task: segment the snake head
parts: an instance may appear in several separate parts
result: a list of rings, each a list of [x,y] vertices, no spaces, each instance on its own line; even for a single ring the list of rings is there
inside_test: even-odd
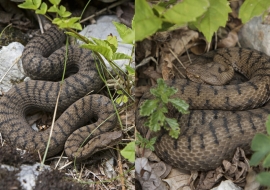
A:
[[[198,83],[213,85],[224,85],[228,83],[232,78],[234,74],[234,68],[229,65],[224,64],[222,63],[210,62],[208,63],[197,63],[190,65],[186,68],[186,73],[188,78],[192,81]]]

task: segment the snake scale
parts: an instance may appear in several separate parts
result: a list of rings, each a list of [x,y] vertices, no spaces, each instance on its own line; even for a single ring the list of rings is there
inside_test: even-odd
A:
[[[42,155],[46,147],[50,131],[48,130],[38,132],[33,130],[29,125],[25,117],[28,113],[32,113],[38,110],[53,113],[56,103],[59,90],[61,89],[57,111],[60,116],[55,122],[49,149],[47,156],[52,156],[65,149],[66,154],[70,157],[79,160],[85,159],[94,152],[102,148],[101,145],[108,142],[110,138],[104,133],[114,128],[116,124],[115,112],[111,100],[102,95],[96,94],[85,96],[90,92],[99,90],[103,84],[99,76],[91,51],[74,46],[63,46],[66,36],[63,31],[58,30],[56,27],[52,27],[42,35],[34,38],[27,44],[23,52],[22,57],[23,67],[26,73],[32,80],[15,85],[12,89],[7,92],[0,100],[0,131],[3,138],[13,145],[24,149],[35,150],[39,150]],[[64,70],[64,66],[66,51],[67,49],[66,76],[60,88],[60,81]],[[112,131],[109,135],[113,141],[121,138],[121,134]],[[95,137],[82,147],[80,147],[84,141],[90,134],[94,136],[101,134],[101,136]],[[96,120],[96,123],[89,124],[92,119]],[[99,139],[106,139],[101,144]]]
[[[266,133],[265,123],[270,112],[270,103],[268,103],[270,92],[269,86],[270,76],[270,58],[263,53],[254,50],[239,48],[226,48],[213,51],[200,58],[194,62],[208,60],[218,62],[222,64],[227,63],[245,75],[249,80],[240,84],[216,86],[200,83],[193,82],[187,79],[177,79],[166,81],[167,85],[177,88],[178,92],[172,97],[179,97],[189,103],[190,107],[190,113],[186,115],[181,114],[170,107],[168,115],[170,117],[176,118],[181,128],[181,133],[178,139],[171,138],[166,131],[152,132],[150,136],[157,136],[157,141],[155,145],[155,151],[158,157],[173,166],[184,169],[204,171],[214,169],[220,165],[224,159],[230,160],[233,156],[237,147],[243,148],[247,153],[251,153],[250,148],[250,144],[252,139],[256,133]],[[139,115],[139,111],[137,109],[136,118],[136,124],[138,131],[144,135],[148,132],[144,125],[146,118]],[[154,98],[148,91],[142,97],[140,103],[147,99]],[[218,74],[222,73],[224,69],[218,68]]]

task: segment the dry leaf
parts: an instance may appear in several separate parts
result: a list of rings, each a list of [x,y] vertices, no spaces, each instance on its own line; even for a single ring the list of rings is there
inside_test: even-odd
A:
[[[256,180],[256,173],[251,167],[248,172],[248,175],[246,177],[246,184],[244,189],[247,190],[259,190],[260,186],[259,182],[257,181]]]
[[[191,190],[191,188],[189,186],[190,178],[191,178],[190,174],[183,173],[181,172],[177,169],[173,169],[167,178],[167,179],[162,180],[168,183],[167,184],[170,186],[170,190]]]
[[[227,37],[219,41],[217,46],[220,48],[222,48],[235,47],[238,41],[238,35],[236,31],[232,31],[230,32],[229,32]]]
[[[135,161],[135,165],[136,179],[138,179],[142,187],[142,189],[153,190],[167,190],[168,188],[164,182],[162,182],[161,178],[157,175],[150,165],[148,159],[146,158],[137,158]]]
[[[228,180],[224,181],[222,181],[219,186],[212,189],[213,190],[242,190],[241,188],[235,185],[232,181]]]

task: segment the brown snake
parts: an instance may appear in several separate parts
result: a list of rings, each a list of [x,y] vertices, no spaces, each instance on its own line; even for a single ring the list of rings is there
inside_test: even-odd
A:
[[[17,84],[0,99],[0,130],[2,137],[12,145],[26,149],[34,150],[38,150],[43,154],[45,150],[49,136],[50,130],[37,132],[32,129],[27,122],[25,117],[27,113],[32,113],[37,110],[53,113],[58,93],[61,88],[57,113],[60,117],[55,122],[49,149],[47,155],[52,156],[58,153],[64,149],[67,155],[72,158],[85,159],[91,154],[107,145],[111,139],[112,142],[120,139],[122,133],[112,132],[108,134],[103,134],[116,126],[116,118],[114,109],[110,99],[102,95],[97,94],[86,96],[89,92],[95,92],[101,88],[102,82],[98,74],[95,63],[91,51],[74,46],[68,46],[67,51],[66,77],[60,88],[60,81],[64,68],[64,64],[66,52],[66,47],[62,45],[66,38],[65,33],[52,26],[45,34],[34,38],[28,43],[22,55],[23,66],[25,71],[33,80]],[[101,134],[101,136],[95,137],[86,144],[80,148],[82,144],[91,133],[91,137]],[[94,124],[89,124],[92,119],[96,120]],[[101,144],[98,139],[106,139]]]
[[[250,153],[250,144],[252,139],[256,133],[266,133],[265,123],[270,112],[270,103],[267,103],[270,95],[269,83],[270,77],[270,58],[266,55],[260,52],[253,50],[238,48],[227,48],[208,53],[194,62],[209,60],[210,62],[213,60],[219,62],[223,65],[227,63],[245,75],[249,80],[241,84],[216,86],[208,85],[200,83],[196,83],[186,79],[178,79],[167,81],[167,85],[172,86],[178,89],[177,94],[173,97],[179,97],[187,101],[190,106],[190,114],[184,115],[172,109],[169,110],[168,116],[176,118],[181,128],[181,133],[178,139],[174,139],[169,136],[167,132],[163,131],[150,134],[158,137],[155,146],[155,151],[160,158],[166,162],[176,167],[189,170],[209,170],[218,167],[224,159],[231,159],[237,147],[243,148],[248,153]],[[137,110],[136,117],[136,125],[139,132],[145,135],[147,130],[143,125],[146,120],[146,117],[141,117]],[[141,102],[154,97],[148,92],[142,96]],[[226,69],[218,68],[217,71],[221,73]],[[195,78],[200,79],[195,70]],[[210,63],[209,67],[213,66]]]

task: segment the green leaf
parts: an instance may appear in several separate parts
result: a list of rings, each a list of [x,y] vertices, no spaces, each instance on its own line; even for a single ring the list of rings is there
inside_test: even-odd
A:
[[[35,11],[36,15],[37,14],[45,15],[45,14],[47,11],[47,4],[43,2],[41,5],[40,9]]]
[[[59,3],[62,1],[60,0],[49,0],[52,4],[56,6],[60,4]]]
[[[179,124],[178,124],[176,119],[169,118],[165,118],[165,120],[170,127],[171,128],[174,130],[177,130],[179,128]]]
[[[41,0],[33,0],[33,4],[37,7],[35,8],[39,8],[41,4]]]
[[[252,155],[250,162],[250,165],[257,165],[266,155],[270,153],[270,137],[264,134],[256,134],[253,139],[251,145],[251,149],[256,152]]]
[[[140,115],[143,116],[148,116],[154,112],[157,108],[158,106],[159,100],[155,99],[153,100],[147,100],[141,105],[140,110]]]
[[[156,15],[161,15],[167,10],[166,7],[160,5],[160,3],[157,4],[153,6],[153,11],[157,13]]]
[[[27,0],[21,4],[18,5],[19,8],[28,9],[37,10],[39,7],[41,3],[41,0]]]
[[[263,167],[266,168],[270,167],[270,152],[265,158],[263,161]]]
[[[212,38],[214,32],[216,32],[220,26],[225,26],[228,19],[228,13],[231,12],[231,9],[227,0],[209,0],[210,4],[210,6],[204,14],[198,18],[197,19],[193,24],[203,33],[207,41],[210,42]]]
[[[241,18],[242,22],[245,23],[249,21],[249,20],[255,16],[258,16],[264,13],[270,6],[270,1],[268,0],[245,0],[243,4],[241,6],[239,12],[239,18]]]
[[[180,133],[180,131],[179,124],[178,124],[176,119],[166,118],[165,119],[165,120],[169,126],[170,127],[169,131],[169,135],[173,138],[177,139]]]
[[[133,24],[135,27],[132,28],[136,31],[135,34],[135,40],[138,41],[142,40],[147,37],[153,34],[160,28],[161,28],[162,22],[162,20],[156,16],[148,3],[144,0],[136,0],[135,7],[135,14]]]
[[[78,23],[74,23],[80,19],[80,17],[73,17],[68,19],[62,18],[57,18],[53,19],[52,23],[56,24],[60,27],[59,28],[63,29],[66,28],[72,28],[80,30],[82,29],[81,25]]]
[[[120,36],[124,43],[133,44],[135,40],[135,34],[134,29],[133,31],[130,27],[129,29],[126,25],[116,22],[113,22],[113,23],[117,30]]]
[[[145,148],[150,149],[152,151],[154,151],[154,145],[156,141],[157,137],[154,137],[152,138],[146,143]]]
[[[128,65],[124,65],[126,66],[126,70],[128,71],[129,75],[131,75],[135,76],[135,69]]]
[[[71,32],[65,32],[66,34],[76,38],[77,40],[78,37],[75,33]]]
[[[168,1],[160,1],[157,5],[161,6],[159,7],[164,7],[165,8],[173,5],[178,2],[176,1],[178,0],[170,0]]]
[[[174,107],[180,112],[184,114],[188,114],[189,113],[188,108],[189,110],[189,104],[187,104],[185,100],[182,100],[178,98],[173,98],[175,99],[170,99],[167,101],[171,102]]]
[[[61,5],[59,11],[58,12],[59,16],[65,18],[71,16],[71,12],[65,10],[67,9],[65,7]]]
[[[266,123],[266,129],[269,136],[270,134],[270,115],[268,115],[268,119]]]
[[[48,10],[48,12],[51,12],[58,13],[59,11],[58,7],[55,5],[51,6]],[[61,19],[59,18],[54,18],[57,19]]]
[[[137,131],[136,134],[136,139],[135,144],[137,145],[141,145],[139,144],[143,143],[144,139]]]
[[[180,133],[180,129],[172,130],[173,129],[169,130],[169,135],[173,138],[177,139]]]
[[[131,59],[131,56],[127,55],[123,53],[114,53],[112,57],[112,60],[128,59]]]
[[[195,21],[197,17],[202,15],[207,9],[209,6],[209,1],[207,0],[184,0],[166,11],[163,15],[166,19],[168,21],[172,23],[178,24],[182,24],[182,25],[192,21]]]
[[[121,103],[127,103],[128,101],[128,97],[126,95],[122,95],[117,98],[116,97],[116,102],[119,106]]]
[[[265,153],[260,152],[256,152],[254,153],[253,153],[249,162],[251,166],[257,166],[260,162],[265,156]]]
[[[117,90],[117,94],[122,95],[123,94],[122,90]]]
[[[154,137],[149,140],[145,138],[144,138],[138,133],[136,133],[136,137],[137,141],[136,139],[135,144],[139,146],[140,147],[148,148],[149,149],[153,151],[154,151],[154,145],[156,141],[156,138],[158,137]]]
[[[105,43],[101,45],[85,44],[81,45],[82,48],[90,49],[91,50],[99,53],[104,56],[107,60],[111,60],[113,55],[113,53],[110,47],[107,43]]]
[[[164,81],[163,79],[158,79],[157,82],[158,83],[157,88],[151,88],[150,91],[154,96],[161,99],[164,103],[168,103],[168,99],[169,97],[177,92],[177,89],[172,87],[168,87]]]
[[[103,40],[109,44],[114,54],[117,50],[118,46],[117,37],[112,35],[108,35],[106,40]]]
[[[129,143],[128,143],[123,150],[120,151],[121,155],[125,158],[129,160],[129,162],[132,162],[132,164],[135,160],[135,142],[133,141]]]
[[[150,139],[149,142],[150,144],[154,145],[156,141],[157,137],[154,137]]]
[[[58,25],[58,26],[64,21],[60,18],[54,18],[52,22],[53,23]],[[49,10],[48,9],[48,11],[49,11]]]
[[[80,23],[75,23],[70,27],[77,30],[82,30],[82,27]]]
[[[259,173],[256,177],[256,179],[261,185],[270,187],[270,179],[269,181],[270,177],[270,173],[268,172],[263,172]]]
[[[155,132],[160,130],[162,125],[164,125],[165,117],[164,113],[167,113],[167,109],[164,107],[157,109],[156,111],[152,113],[152,114],[149,118],[149,126],[150,130]]]

